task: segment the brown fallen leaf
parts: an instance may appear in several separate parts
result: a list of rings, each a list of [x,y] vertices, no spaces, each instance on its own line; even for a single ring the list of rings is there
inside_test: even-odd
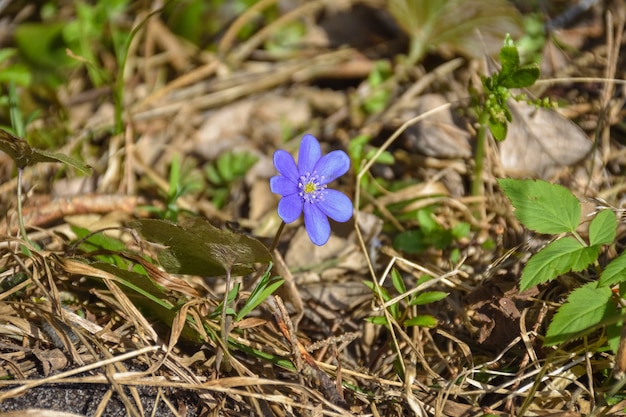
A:
[[[428,118],[407,128],[402,135],[409,151],[414,151],[427,156],[439,158],[467,158],[471,156],[470,136],[468,132],[459,128],[454,122],[451,111],[447,110],[435,113]],[[403,112],[401,120],[405,121],[438,107],[448,102],[445,97],[439,94],[426,94],[418,98],[413,109]]]
[[[549,179],[561,169],[576,164],[586,157],[591,151],[593,144],[582,129],[556,111],[535,107],[527,104],[511,102],[510,104],[513,120],[509,127],[509,132],[506,139],[500,143],[500,152],[501,162],[508,175],[515,177],[528,177]]]

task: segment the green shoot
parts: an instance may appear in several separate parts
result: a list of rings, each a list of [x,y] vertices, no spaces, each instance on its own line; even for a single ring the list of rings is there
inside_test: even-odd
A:
[[[485,154],[485,143],[488,129],[496,140],[501,141],[505,139],[508,131],[508,124],[513,120],[507,101],[512,98],[517,101],[526,100],[526,96],[522,94],[518,95],[513,95],[510,90],[532,86],[539,77],[540,73],[539,66],[534,63],[526,65],[521,65],[518,49],[508,34],[500,51],[500,60],[502,68],[490,77],[482,77],[482,83],[484,91],[484,96],[480,95],[474,88],[470,88],[473,104],[478,116],[478,128],[476,140],[474,173],[471,192],[475,196],[482,195],[483,189],[482,179]],[[550,104],[542,101],[534,101],[535,105],[546,105]]]
[[[449,294],[439,291],[427,291],[429,292],[416,293],[412,294],[404,299],[389,305],[388,310],[390,315],[400,326],[407,327],[423,327],[432,328],[437,326],[438,322],[436,318],[428,314],[418,314],[416,307],[442,300]],[[392,284],[399,296],[408,292],[401,274],[394,268],[391,273]],[[370,323],[391,327],[385,315],[366,318]],[[381,287],[380,292],[385,303],[386,304],[395,298],[386,288]],[[377,292],[375,284],[369,280],[363,283],[375,293]],[[418,286],[429,279],[430,277],[423,276],[417,283]]]
[[[498,182],[515,209],[515,214],[519,221],[528,228],[539,233],[560,235],[567,234],[551,242],[531,257],[522,273],[520,287],[522,291],[534,286],[549,282],[567,273],[584,271],[593,264],[596,270],[601,271],[599,279],[588,283],[572,291],[551,322],[544,342],[548,346],[567,342],[572,339],[581,337],[602,326],[606,326],[609,346],[616,351],[619,340],[621,324],[621,313],[617,310],[618,301],[610,286],[626,282],[626,256],[623,254],[613,260],[602,270],[598,261],[601,248],[606,245],[612,245],[616,237],[617,221],[615,214],[610,210],[602,210],[596,214],[589,225],[588,240],[583,239],[577,231],[580,224],[581,205],[577,198],[568,190],[561,186],[540,181],[509,179],[502,179]]]

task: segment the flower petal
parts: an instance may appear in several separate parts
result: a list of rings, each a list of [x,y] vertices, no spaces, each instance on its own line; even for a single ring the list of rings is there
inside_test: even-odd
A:
[[[311,240],[315,245],[322,246],[327,242],[330,236],[330,225],[327,216],[321,211],[319,209],[316,204],[307,204],[304,205],[304,221],[306,230]]]
[[[283,150],[278,150],[274,153],[273,162],[274,160],[274,165],[279,173],[284,176],[291,180],[292,182],[296,183],[298,182],[299,174],[298,169],[294,160],[292,156],[287,152]]]
[[[329,153],[321,158],[316,164],[314,169],[320,177],[320,184],[327,184],[345,174],[349,170],[350,164],[350,160],[348,156],[344,151],[338,150]]]
[[[303,201],[299,195],[296,193],[284,197],[279,201],[277,210],[280,218],[286,223],[290,223],[298,219],[298,218],[302,212],[303,206]]]
[[[283,196],[287,196],[298,192],[297,184],[292,181],[288,178],[282,175],[278,175],[270,178],[270,188],[271,192],[282,195]]]
[[[352,217],[353,211],[353,206],[351,201],[347,196],[340,192],[332,189],[326,189],[324,195],[324,199],[318,202],[317,204],[319,208],[325,215],[338,222],[346,222]]]
[[[302,140],[299,151],[298,162],[300,175],[305,175],[308,173],[312,173],[317,163],[321,156],[321,148],[319,142],[313,135],[305,134]]]

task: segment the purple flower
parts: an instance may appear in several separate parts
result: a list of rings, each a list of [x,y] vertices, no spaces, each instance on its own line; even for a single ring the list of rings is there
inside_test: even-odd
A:
[[[283,150],[277,150],[274,155],[274,164],[280,175],[274,176],[270,179],[270,188],[272,192],[282,196],[278,206],[278,215],[286,223],[290,223],[298,219],[303,211],[305,227],[312,242],[319,246],[323,245],[328,241],[330,234],[330,228],[328,217],[339,222],[345,222],[351,218],[353,209],[350,199],[341,192],[327,188],[327,184],[344,174],[348,171],[350,164],[349,156],[341,150],[333,151],[322,157],[320,145],[316,138],[309,134],[305,134],[302,140],[298,156],[299,168],[290,154]]]

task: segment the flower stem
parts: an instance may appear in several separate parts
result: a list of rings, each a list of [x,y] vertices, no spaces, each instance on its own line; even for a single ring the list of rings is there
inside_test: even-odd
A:
[[[478,121],[478,129],[476,139],[475,157],[474,176],[472,183],[471,192],[474,197],[483,195],[483,175],[485,152],[485,144],[488,124],[489,114],[486,110],[483,110]]]
[[[281,220],[281,223],[275,235],[270,248],[269,250],[271,254],[275,250],[278,244],[279,238],[285,226],[285,222]]]

